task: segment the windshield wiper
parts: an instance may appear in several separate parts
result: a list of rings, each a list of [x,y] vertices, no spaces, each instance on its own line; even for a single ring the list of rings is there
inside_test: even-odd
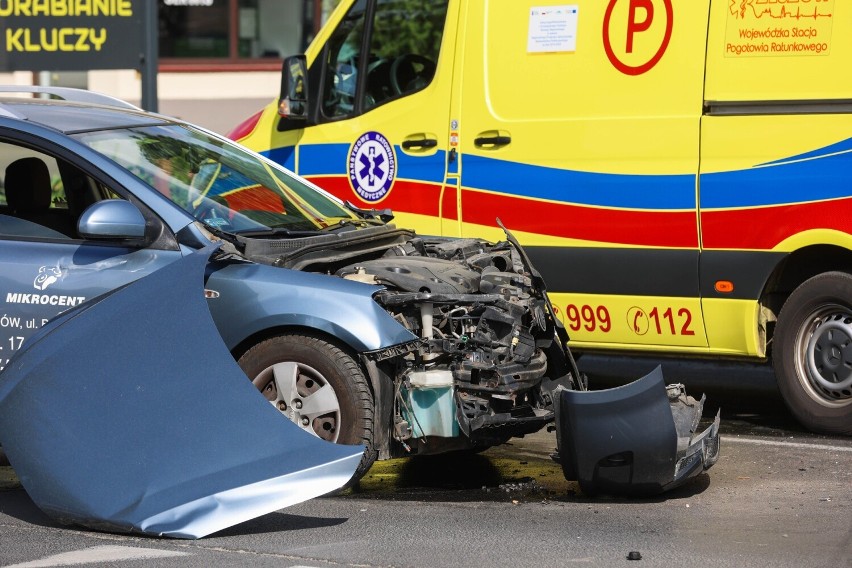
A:
[[[344,229],[352,230],[370,226],[381,226],[385,223],[376,220],[368,219],[340,219],[325,227],[314,229],[289,229],[280,227],[263,229],[244,230],[234,233],[239,237],[288,237],[295,238],[313,236],[323,233],[333,232],[337,230]]]
[[[379,210],[373,209],[365,209],[359,208],[349,201],[344,201],[346,208],[355,213],[366,220],[372,220],[381,222],[382,224],[386,224],[394,219],[394,215],[391,209],[387,208]]]
[[[362,227],[368,224],[364,221],[360,220],[358,221],[347,219],[342,219],[319,230],[323,232],[331,232],[340,229],[347,228],[352,229]]]
[[[245,249],[245,244],[241,241],[237,235],[222,230],[214,226],[202,222],[203,228],[213,235],[232,245],[242,253]]]
[[[320,233],[320,230],[295,230],[283,228],[270,228],[266,229],[261,229],[240,231],[235,234],[239,237],[247,237],[251,238],[256,237],[294,237],[294,238],[310,236],[315,236]]]
[[[352,219],[344,218],[336,221],[328,226],[321,229],[320,230],[324,232],[331,232],[338,229],[347,228],[351,229],[354,228],[377,227],[387,225],[384,221],[377,219],[370,218],[358,219]]]

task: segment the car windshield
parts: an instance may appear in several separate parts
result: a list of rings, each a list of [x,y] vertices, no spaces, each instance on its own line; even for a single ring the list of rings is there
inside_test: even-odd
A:
[[[234,233],[277,231],[314,231],[359,218],[337,201],[274,164],[227,141],[184,125],[163,125],[80,133],[74,136],[91,148],[115,161],[202,222],[213,228]]]

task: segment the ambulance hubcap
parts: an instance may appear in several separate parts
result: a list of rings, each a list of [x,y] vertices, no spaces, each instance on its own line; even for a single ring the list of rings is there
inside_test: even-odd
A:
[[[837,305],[825,305],[816,309],[807,319],[797,338],[797,364],[803,385],[810,396],[825,406],[844,406],[852,402],[852,315],[847,308]]]

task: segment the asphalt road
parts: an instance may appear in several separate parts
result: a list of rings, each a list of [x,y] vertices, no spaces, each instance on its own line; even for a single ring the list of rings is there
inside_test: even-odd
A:
[[[358,489],[342,495],[317,499],[245,523],[198,541],[180,541],[99,533],[57,525],[41,513],[16,484],[10,468],[1,469],[0,494],[0,566],[108,565],[121,567],[180,566],[339,566],[494,567],[587,565],[592,566],[852,567],[852,438],[815,436],[800,430],[771,391],[763,396],[710,394],[723,409],[722,455],[716,466],[687,485],[661,497],[650,499],[586,498],[575,484],[564,480],[559,467],[548,458],[556,442],[546,431],[470,457],[440,457],[379,462],[368,474]],[[631,550],[640,553],[641,561],[627,560]]]

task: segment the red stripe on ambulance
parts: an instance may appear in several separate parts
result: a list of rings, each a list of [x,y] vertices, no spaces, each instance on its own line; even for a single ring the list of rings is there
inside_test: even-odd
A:
[[[819,202],[729,210],[703,211],[701,215],[703,243],[704,248],[721,249],[770,250],[789,237],[812,229],[828,229],[840,231],[848,234],[852,232],[852,198]],[[749,230],[750,227],[759,227],[761,230]]]

